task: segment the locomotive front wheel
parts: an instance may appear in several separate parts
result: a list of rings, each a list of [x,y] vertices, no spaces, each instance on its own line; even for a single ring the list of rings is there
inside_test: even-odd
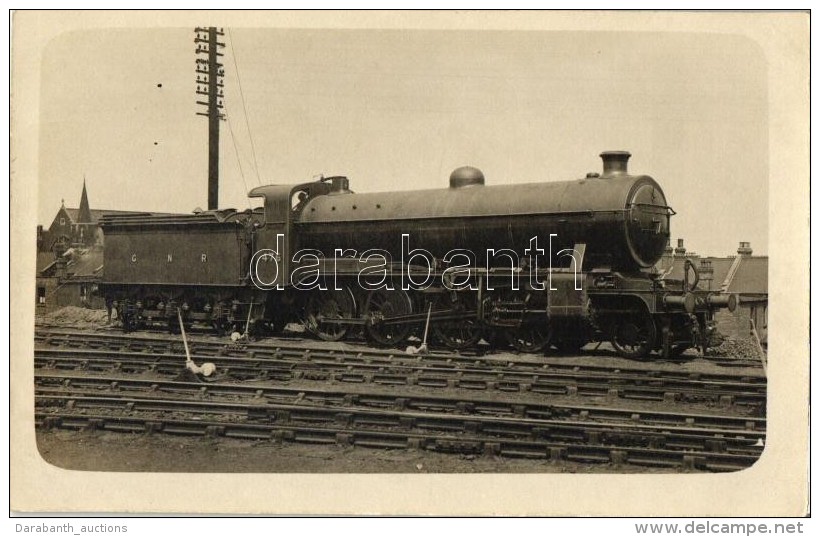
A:
[[[625,358],[636,359],[646,357],[655,346],[656,340],[656,329],[651,316],[646,314],[626,316],[615,321],[612,326],[611,342],[618,354]]]
[[[347,319],[355,317],[355,304],[352,292],[347,288],[340,290],[331,289],[331,290],[314,292],[309,298],[305,308],[305,329],[325,341],[339,341],[346,335],[350,327],[332,320]]]
[[[561,353],[569,355],[576,355],[580,354],[582,349],[588,341],[581,336],[573,335],[555,339],[554,345]]]
[[[378,289],[370,292],[365,305],[365,316],[369,321],[365,328],[366,334],[374,343],[384,346],[397,346],[407,339],[411,332],[413,327],[408,323],[389,322],[390,318],[413,314],[412,301],[407,293],[401,290]]]
[[[518,351],[526,353],[537,353],[542,351],[548,347],[552,339],[552,331],[548,324],[542,325],[528,325],[522,326],[516,329],[511,329],[506,332],[508,342]]]
[[[476,297],[463,293],[449,293],[441,294],[433,307],[433,311],[446,311],[464,314],[465,318],[455,320],[431,321],[433,332],[438,339],[447,347],[456,350],[462,350],[475,346],[480,340],[484,330],[476,317],[474,303]]]
[[[680,344],[674,346],[670,349],[669,356],[675,358],[679,357],[687,350],[692,346],[688,344]]]
[[[483,337],[488,344],[494,349],[498,350],[509,349],[510,343],[507,330],[499,328],[488,328]]]

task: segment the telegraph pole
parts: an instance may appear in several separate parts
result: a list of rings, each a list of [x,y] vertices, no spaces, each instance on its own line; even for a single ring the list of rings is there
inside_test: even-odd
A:
[[[207,59],[197,57],[196,61],[197,85],[196,95],[206,96],[207,100],[197,100],[196,103],[207,107],[207,112],[197,112],[197,115],[208,116],[209,149],[208,170],[208,210],[218,210],[219,160],[219,121],[224,118],[220,111],[223,107],[223,85],[224,72],[223,65],[217,59],[224,55],[218,51],[219,47],[224,47],[224,43],[218,41],[219,36],[225,36],[223,31],[214,27],[196,27],[195,31],[196,55],[207,54]]]

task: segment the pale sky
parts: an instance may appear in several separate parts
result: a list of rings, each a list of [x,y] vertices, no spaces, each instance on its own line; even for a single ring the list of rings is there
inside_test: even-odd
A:
[[[228,121],[221,124],[220,207],[247,208],[246,191],[261,183],[302,183],[317,175],[348,175],[353,190],[361,192],[446,187],[451,170],[468,164],[483,169],[487,185],[575,179],[602,168],[598,154],[605,150],[630,150],[630,172],[651,175],[659,182],[676,214],[672,221],[672,239],[685,238],[687,247],[704,255],[733,255],[740,241],[750,241],[756,255],[768,252],[768,124],[766,62],[754,41],[729,35],[657,33],[234,29],[225,28],[225,89]],[[64,197],[67,206],[77,207],[85,175],[92,208],[184,212],[207,205],[207,119],[196,115],[194,28],[148,30],[90,30],[65,33],[48,44],[42,67],[39,199],[38,220],[48,226]],[[257,175],[249,133],[253,140],[260,180]]]

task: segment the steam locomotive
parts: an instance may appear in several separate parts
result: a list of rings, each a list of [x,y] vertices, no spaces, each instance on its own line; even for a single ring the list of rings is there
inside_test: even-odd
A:
[[[570,181],[488,186],[478,168],[464,167],[453,171],[448,188],[411,191],[355,194],[346,177],[329,177],[302,184],[260,186],[248,194],[263,201],[260,209],[207,211],[188,215],[130,214],[105,216],[100,223],[105,235],[104,274],[100,289],[128,332],[155,322],[177,331],[179,324],[207,324],[220,332],[277,333],[288,323],[298,323],[321,340],[333,341],[360,334],[379,346],[399,346],[415,335],[454,349],[466,349],[484,341],[508,344],[523,352],[540,352],[552,346],[564,352],[576,352],[588,342],[607,341],[624,357],[642,358],[655,351],[665,356],[707,346],[716,308],[735,308],[734,296],[697,289],[697,269],[689,262],[682,281],[665,280],[653,268],[668,245],[672,211],[659,184],[649,176],[628,174],[628,151],[602,152],[603,172]]]

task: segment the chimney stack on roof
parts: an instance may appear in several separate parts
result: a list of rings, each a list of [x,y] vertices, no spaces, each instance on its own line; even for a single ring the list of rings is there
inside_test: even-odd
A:
[[[66,258],[62,256],[58,256],[55,261],[55,275],[59,280],[63,280],[68,277],[67,268],[67,262]]]
[[[712,281],[714,280],[714,269],[712,266],[712,261],[707,259],[700,259],[700,266],[698,270],[700,276],[700,280],[706,284],[707,290],[711,290]]]
[[[753,251],[751,247],[749,242],[740,242],[737,250],[737,254],[741,256],[751,256]]]
[[[686,249],[684,246],[684,239],[680,238],[678,240],[678,245],[676,249],[675,247],[675,254],[679,256],[684,256],[686,253]]]

